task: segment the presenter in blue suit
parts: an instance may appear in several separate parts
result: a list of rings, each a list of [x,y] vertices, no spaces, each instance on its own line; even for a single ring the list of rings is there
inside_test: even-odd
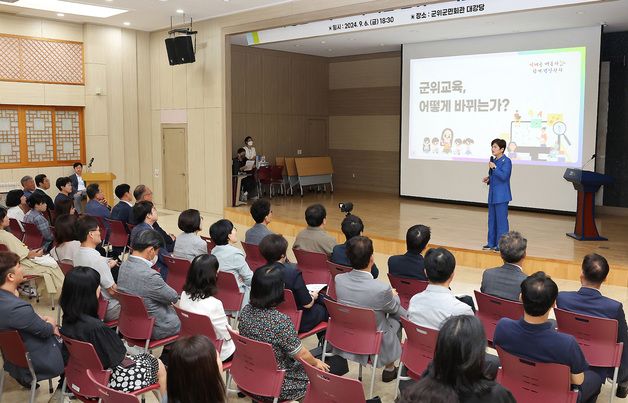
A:
[[[482,180],[489,186],[488,203],[488,232],[487,243],[482,249],[489,250],[499,251],[498,244],[500,237],[509,231],[508,216],[508,204],[512,199],[510,184],[510,180],[512,168],[512,162],[504,153],[507,145],[505,140],[501,139],[495,139],[491,142],[492,156],[489,164],[489,175]]]

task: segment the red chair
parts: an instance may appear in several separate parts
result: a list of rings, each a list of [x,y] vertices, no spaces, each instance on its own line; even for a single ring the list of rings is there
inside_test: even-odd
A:
[[[335,280],[333,277],[328,284],[327,290],[326,292],[327,296],[328,296],[334,300],[338,299],[337,298],[335,287]]]
[[[284,166],[274,165],[270,167],[271,173],[270,183],[269,188],[270,192],[270,196],[272,199],[272,186],[274,185],[279,186],[281,190],[283,195],[285,195],[285,183],[283,175]]]
[[[115,390],[108,387],[97,380],[96,381],[97,376],[92,370],[88,369],[86,371],[87,378],[92,384],[91,386],[95,388],[96,394],[96,398],[100,399],[100,403],[138,403],[139,399],[135,395]]]
[[[253,272],[259,268],[267,264],[266,259],[262,256],[258,245],[251,244],[243,242],[241,242],[246,256],[245,259],[249,267]]]
[[[183,289],[191,263],[191,262],[186,259],[183,259],[170,256],[163,256],[163,259],[166,264],[168,268],[168,274],[167,278],[166,283],[171,287],[180,295]]]
[[[494,332],[498,321],[502,318],[506,317],[515,320],[522,318],[524,312],[522,303],[508,300],[486,294],[485,294],[476,290],[474,291],[478,308],[476,315],[480,320],[485,330],[486,336],[489,343],[492,344]]]
[[[232,377],[242,392],[251,397],[256,395],[261,396],[265,396],[274,398],[273,403],[278,403],[285,374],[285,370],[279,370],[276,358],[271,345],[267,343],[256,341],[235,333],[230,330],[231,337],[235,344],[236,348],[234,355],[230,372]]]
[[[21,241],[23,240],[24,236],[24,232],[18,221],[19,220],[13,219],[15,218],[10,218],[9,221],[9,228],[11,233],[17,238]]]
[[[287,315],[293,323],[297,332],[298,332],[300,327],[303,311],[298,309],[292,291],[288,289],[284,289],[284,300],[276,309],[281,312]],[[303,339],[326,329],[327,327],[327,322],[321,322],[316,326],[312,329],[306,332],[298,333],[298,338]]]
[[[271,190],[272,178],[271,173],[271,169],[268,165],[264,167],[260,167],[256,172],[258,184],[258,196],[261,197],[263,193],[262,192],[262,185],[269,185],[269,190],[270,198],[272,198]]]
[[[397,384],[395,398],[399,390],[399,385],[401,380],[418,379],[432,360],[434,353],[439,331],[418,325],[401,316],[400,320],[406,334],[406,339],[402,345],[402,350],[397,380]],[[408,369],[409,376],[402,377],[401,373],[404,366]]]
[[[201,237],[207,244],[207,253],[210,254],[215,246],[216,246],[214,242],[208,237],[201,236]]]
[[[9,251],[8,247],[4,244],[0,244],[0,252],[7,252]]]
[[[109,224],[110,231],[108,243],[113,247],[119,248],[123,248],[121,255],[124,255],[128,246],[130,236],[128,232],[124,222],[105,218],[105,222]]]
[[[236,278],[234,274],[229,272],[223,272],[219,271],[217,275],[217,286],[218,290],[215,296],[218,299],[222,302],[224,310],[227,311],[235,312],[234,318],[235,317],[236,324],[241,307],[244,298],[244,294],[240,292],[239,286]]]
[[[511,391],[517,402],[522,403],[538,403],[539,401],[557,403],[576,403],[579,394],[571,389],[571,376],[569,367],[561,364],[551,363],[540,363],[520,358],[506,352],[498,346],[496,348],[501,363],[501,367],[498,372],[496,381]]]
[[[37,383],[46,379],[38,379],[35,372],[31,361],[29,352],[27,351],[22,339],[17,330],[8,330],[0,332],[0,350],[2,353],[3,362],[8,362],[17,367],[28,369],[32,378],[30,392],[30,396],[29,403],[34,403]],[[5,373],[4,369],[0,368],[0,400],[3,392]],[[49,392],[53,393],[52,382],[52,378],[48,378],[49,388]]]
[[[610,367],[614,368],[614,373],[611,386],[611,402],[615,392],[615,388],[624,345],[617,342],[618,324],[617,320],[590,316],[567,311],[559,308],[554,308],[558,331],[569,334],[575,337],[582,350],[585,357],[590,366],[599,367]]]
[[[293,251],[297,260],[297,267],[302,272],[303,278],[306,284],[328,284],[331,276],[327,266],[327,255],[323,253],[311,252],[294,248]]]
[[[328,341],[334,347],[347,353],[371,355],[370,360],[373,368],[372,370],[371,383],[369,393],[369,398],[373,396],[373,391],[376,371],[383,333],[377,329],[377,323],[374,310],[369,309],[353,307],[328,300],[324,300],[330,316],[326,332],[322,358],[323,362],[326,356],[332,354],[326,353]],[[362,364],[359,367],[359,379],[362,380]]]
[[[35,224],[31,223],[22,223],[24,230],[24,236],[23,241],[26,246],[31,250],[41,248],[43,244],[43,236]]]
[[[104,298],[101,293],[98,300],[99,305],[98,306],[98,313],[97,311],[98,318],[104,322],[106,326],[111,327],[117,327],[118,323],[118,320],[105,321],[105,318],[109,303],[109,301]]]
[[[365,398],[362,383],[356,380],[335,375],[318,369],[303,361],[301,361],[303,367],[308,377],[309,381],[303,403],[328,403],[351,402],[365,402]]]
[[[195,313],[182,309],[177,306],[174,306],[176,312],[181,322],[181,327],[180,336],[182,337],[186,336],[203,335],[209,338],[219,354],[224,340],[218,339],[212,323],[208,316]]]
[[[57,261],[57,263],[65,276],[67,276],[67,275],[74,267],[72,262],[68,260],[60,260],[62,261]]]
[[[151,339],[155,318],[148,315],[146,308],[141,297],[132,295],[117,291],[116,296],[121,306],[121,310],[118,322],[118,330],[129,344],[144,347],[145,353],[155,348],[169,344],[177,340],[179,336],[175,335],[160,339]]]
[[[400,303],[403,308],[407,310],[409,306],[410,299],[415,295],[424,291],[428,287],[428,282],[416,279],[405,278],[392,275],[388,272],[388,278],[391,284],[391,287],[395,289],[398,294],[400,299]]]
[[[347,273],[353,270],[351,266],[346,266],[334,263],[328,260],[327,261],[326,263],[331,276],[332,281],[338,274],[342,274]]]

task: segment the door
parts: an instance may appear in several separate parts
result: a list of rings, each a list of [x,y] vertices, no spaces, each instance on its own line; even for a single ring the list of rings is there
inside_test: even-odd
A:
[[[162,127],[163,167],[164,201],[166,209],[181,211],[188,209],[188,183],[187,160],[187,148],[186,129],[183,127]]]

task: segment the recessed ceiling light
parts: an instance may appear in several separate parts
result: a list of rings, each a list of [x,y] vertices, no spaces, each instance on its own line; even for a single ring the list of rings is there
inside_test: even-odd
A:
[[[183,14],[184,12],[184,10],[182,9],[178,9],[177,8],[176,13]]]
[[[330,48],[329,47],[328,52],[332,52],[334,50]]]
[[[130,22],[123,22],[123,25],[128,26],[132,25],[131,24]]]
[[[322,39],[321,44],[325,44],[327,42],[323,40]]]
[[[57,13],[57,16],[60,17],[64,17],[65,14],[63,13]]]
[[[11,4],[2,3],[9,7],[13,6],[23,8],[27,8],[45,11],[93,17],[106,18],[127,12],[129,10],[109,7],[92,5],[60,0],[19,0]]]
[[[584,14],[584,11],[578,11],[577,14],[580,15]]]
[[[298,44],[295,44],[295,47],[299,47],[302,45]]]
[[[384,43],[380,43],[379,46],[382,47],[384,46]]]

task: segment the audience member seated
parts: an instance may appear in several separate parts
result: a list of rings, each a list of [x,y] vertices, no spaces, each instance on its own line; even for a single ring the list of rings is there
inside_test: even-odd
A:
[[[56,220],[61,216],[65,215],[69,215],[76,216],[76,211],[74,207],[74,204],[72,200],[61,200],[55,204],[55,231],[56,229]]]
[[[27,176],[22,177],[21,181],[20,181],[23,188],[24,195],[28,198],[30,197],[35,190],[36,189],[36,185],[34,180],[33,177],[27,175]]]
[[[491,378],[485,371],[485,353],[487,342],[482,324],[476,317],[467,315],[452,316],[444,322],[439,332],[433,359],[420,381],[404,390],[400,402],[415,402],[413,396],[419,396],[424,392],[431,390],[440,391],[431,402],[449,397],[448,402],[453,401],[464,403],[515,403],[516,401],[510,392]]]
[[[347,255],[353,269],[351,272],[340,274],[335,277],[336,294],[338,302],[349,305],[374,310],[379,330],[383,332],[382,342],[379,355],[378,366],[384,366],[382,377],[382,382],[390,382],[396,379],[398,369],[395,365],[395,361],[400,358],[401,353],[400,332],[400,316],[406,316],[407,312],[400,305],[399,298],[393,291],[389,284],[373,279],[371,269],[374,263],[372,242],[368,237],[358,236],[350,239],[347,246]],[[369,355],[359,355],[347,353],[334,348],[335,353],[349,360],[366,365],[369,359]]]
[[[458,396],[454,389],[440,382],[434,380],[430,378],[427,378],[423,381],[413,383],[409,386],[402,388],[399,396],[395,401],[395,403],[460,403]],[[402,386],[404,381],[402,381]]]
[[[226,388],[222,376],[222,362],[217,358],[216,349],[206,336],[196,335],[190,337],[182,338],[173,344],[170,354],[168,370],[167,395],[162,399],[162,403],[175,403],[202,402],[227,403]]]
[[[72,191],[71,195],[73,199],[75,208],[77,212],[82,213],[82,200],[86,199],[86,183],[82,178],[82,174],[83,164],[79,162],[73,164],[74,173],[71,175],[69,177],[72,183]]]
[[[60,344],[55,336],[59,336],[59,331],[55,320],[50,317],[37,315],[31,304],[17,297],[19,284],[23,282],[23,278],[26,273],[20,263],[20,256],[12,252],[0,252],[0,331],[18,330],[26,349],[30,354],[30,359],[35,373],[38,379],[46,379],[61,375],[64,371],[64,364]],[[25,388],[29,388],[32,378],[28,369],[16,367],[5,361],[4,369]]]
[[[548,320],[549,314],[556,301],[558,290],[556,283],[543,272],[536,272],[524,280],[521,284],[521,298],[524,309],[524,317],[518,320],[503,318],[497,324],[494,335],[494,344],[507,352],[516,356],[536,362],[555,363],[568,366],[571,371],[571,383],[579,388],[579,403],[595,402],[600,391],[602,381],[599,375],[590,369],[586,360],[574,336],[557,332]]]
[[[250,206],[250,213],[256,224],[246,231],[245,236],[245,243],[254,245],[258,245],[265,236],[274,233],[268,229],[268,225],[271,221],[272,217],[271,203],[266,199],[258,199]]]
[[[117,266],[117,261],[101,256],[95,247],[102,242],[97,220],[90,216],[81,216],[78,220],[76,226],[76,231],[79,241],[81,242],[79,250],[74,255],[73,262],[74,266],[82,266],[89,267],[99,273],[101,290],[104,299],[109,302],[107,311],[104,320],[109,321],[118,319],[121,307],[115,296],[117,287],[112,269]]]
[[[49,251],[52,246],[54,238],[49,222],[43,214],[47,209],[47,205],[44,197],[37,193],[33,193],[26,201],[31,209],[24,215],[24,223],[31,223],[36,225],[43,238],[43,243],[42,247],[45,252]]]
[[[333,263],[346,266],[351,265],[346,252],[348,241],[355,236],[360,236],[363,234],[364,226],[362,221],[357,215],[347,215],[343,220],[341,224],[341,229],[346,238],[346,242],[345,243],[334,246],[330,259]],[[375,263],[373,264],[371,273],[374,279],[378,278],[379,271]]]
[[[96,217],[106,218],[110,218],[110,208],[108,205],[104,195],[100,190],[98,184],[94,183],[87,186],[86,194],[89,200],[86,205],[85,212],[87,214]],[[105,226],[109,226],[108,225],[105,221]]]
[[[153,202],[153,193],[151,189],[144,185],[138,185],[134,190],[133,195],[136,200],[136,204],[139,202],[144,201]],[[165,243],[165,250],[170,253],[173,253],[174,245],[176,238],[173,233],[167,233],[160,227],[159,223],[155,222],[152,227],[162,236]],[[129,224],[135,225],[142,222],[139,217],[135,216],[132,210],[129,220]]]
[[[603,256],[593,253],[585,256],[582,263],[582,272],[580,276],[581,288],[577,291],[565,291],[559,292],[556,302],[558,308],[581,314],[617,320],[618,324],[618,332],[617,341],[625,343],[622,355],[621,364],[618,375],[618,385],[616,396],[622,398],[626,398],[628,391],[628,331],[622,303],[604,296],[600,293],[600,287],[605,281],[609,272],[609,264]],[[604,381],[607,377],[613,379],[613,368],[591,367]]]
[[[132,244],[133,252],[126,261],[121,264],[118,279],[118,289],[122,292],[141,297],[149,315],[155,318],[152,334],[152,339],[160,339],[178,334],[180,329],[180,321],[172,305],[178,301],[179,297],[176,291],[167,285],[159,273],[151,268],[157,259],[159,250],[163,245],[163,238],[155,230],[144,230],[135,237]]]
[[[527,277],[522,268],[523,262],[526,256],[527,240],[518,232],[512,231],[502,235],[499,241],[499,248],[500,254],[504,262],[503,266],[486,270],[483,273],[480,291],[484,293],[508,300],[519,301],[519,296],[521,288],[521,284]]]
[[[305,212],[305,217],[308,227],[298,233],[294,243],[293,248],[312,252],[325,253],[328,257],[332,255],[333,249],[336,244],[336,239],[326,233],[324,229],[326,224],[326,210],[324,206],[320,204],[315,204],[308,207]]]
[[[45,198],[47,206],[48,212],[54,211],[55,207],[52,199],[46,192],[50,187],[50,181],[45,174],[38,174],[35,178],[36,189],[32,193],[37,193],[41,195]]]
[[[189,209],[180,213],[178,220],[178,226],[182,233],[176,238],[173,255],[180,258],[186,259],[190,261],[199,255],[207,253],[207,243],[198,234],[202,229],[202,218],[199,211],[195,209]]]
[[[154,225],[158,219],[158,213],[152,202],[147,201],[143,201],[135,204],[133,208],[133,215],[137,217],[141,220],[132,230],[130,236],[131,246],[141,233],[147,230],[154,231],[159,238],[161,238],[161,245],[164,245],[165,242],[162,235],[156,230]],[[164,247],[160,247],[158,259],[155,263],[159,269],[160,273],[164,280],[167,280],[168,268],[163,260],[163,256],[168,256],[169,252]]]
[[[220,271],[233,273],[237,279],[241,294],[244,293],[244,297],[242,305],[243,307],[248,303],[252,277],[253,273],[246,262],[244,252],[231,245],[238,242],[237,235],[237,230],[229,220],[221,219],[210,226],[210,236],[216,245],[212,251],[212,253],[218,260],[220,267]]]
[[[250,174],[252,171],[245,171],[247,159],[246,158],[246,152],[244,148],[238,148],[236,155],[232,160],[232,175]],[[249,196],[253,199],[253,195],[255,194],[255,181],[254,176],[250,175],[242,179],[241,184],[241,195],[237,195],[241,201],[246,201]]]
[[[427,277],[425,273],[424,260],[422,253],[430,240],[431,234],[430,228],[424,225],[414,225],[407,230],[406,239],[407,252],[402,255],[397,255],[389,257],[388,262],[388,272],[392,275],[399,277],[415,279],[427,281]]]
[[[294,296],[297,308],[303,312],[299,330],[299,333],[306,332],[312,329],[320,323],[327,320],[329,316],[324,303],[324,297],[316,292],[310,292],[307,288],[301,273],[295,264],[286,262],[286,255],[288,246],[288,242],[282,235],[274,234],[270,234],[263,239],[259,245],[260,252],[267,261],[268,265],[281,270],[285,288],[291,290]]]
[[[15,189],[8,192],[6,198],[6,204],[8,208],[7,213],[8,217],[17,220],[23,230],[21,223],[25,221],[24,220],[25,215],[30,209],[30,208],[27,202],[27,198],[24,194],[23,190],[19,189]]]
[[[125,223],[129,223],[132,212],[132,197],[130,193],[130,187],[127,183],[116,186],[115,191],[114,190],[116,196],[120,201],[112,208],[110,216],[111,219],[121,221]]]
[[[220,354],[220,358],[222,362],[230,361],[235,350],[235,346],[227,329],[231,329],[221,301],[214,297],[217,292],[217,274],[219,266],[218,261],[214,255],[203,254],[195,257],[192,262],[184,285],[179,304],[179,308],[198,314],[208,316],[212,323],[217,338],[223,340],[222,348]]]
[[[259,269],[253,274],[250,304],[244,307],[240,315],[239,330],[241,335],[258,341],[271,344],[274,351],[279,369],[285,370],[285,376],[279,400],[297,400],[304,396],[308,382],[307,376],[302,366],[298,360],[303,360],[321,370],[329,371],[329,366],[314,357],[301,343],[293,324],[288,316],[275,309],[284,299],[284,284],[281,271],[273,266]],[[272,401],[272,399],[259,397],[259,401]]]
[[[68,177],[60,177],[56,180],[55,184],[59,192],[56,196],[54,200],[55,206],[61,201],[65,200],[69,200],[73,202],[72,191],[72,180]]]
[[[55,224],[55,247],[51,249],[50,254],[56,261],[68,261],[73,262],[76,253],[79,251],[81,244],[77,237],[76,224],[77,219],[75,215],[64,214],[57,217]]]
[[[116,331],[104,324],[98,317],[98,297],[100,293],[100,275],[89,267],[75,266],[73,270],[68,273],[64,283],[59,303],[63,312],[63,324],[60,331],[63,335],[72,339],[89,343],[93,346],[104,369],[111,371],[108,387],[125,392],[132,392],[159,383],[162,395],[166,390],[166,369],[158,359],[147,353],[131,356],[127,354],[126,348]]]
[[[18,255],[20,259],[20,263],[26,275],[36,275],[42,277],[48,294],[55,294],[60,291],[64,280],[64,276],[62,271],[50,256],[44,256],[42,249],[29,250],[24,243],[7,230],[9,226],[9,220],[6,209],[0,207],[0,221],[1,225],[0,234],[0,244],[4,244],[10,251]],[[38,295],[36,290],[26,287],[28,296],[35,297]]]

